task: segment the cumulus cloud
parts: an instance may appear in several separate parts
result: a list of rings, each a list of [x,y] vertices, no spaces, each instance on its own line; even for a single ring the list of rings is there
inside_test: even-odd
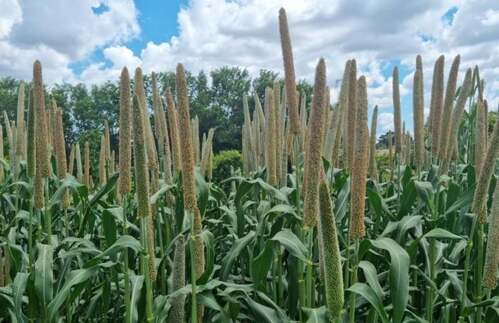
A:
[[[140,29],[137,19],[137,12],[133,0],[71,0],[70,6],[66,0],[27,0],[23,1],[15,0],[1,0],[0,5],[0,47],[7,50],[0,50],[0,75],[7,75],[27,79],[31,78],[31,67],[34,59],[40,59],[46,72],[46,78],[48,82],[57,82],[63,80],[70,81],[76,78],[69,65],[85,58],[96,49],[110,45],[122,43],[138,35]]]
[[[350,58],[356,58],[359,73],[367,76],[370,106],[379,105],[381,119],[389,123],[392,107],[392,86],[391,71],[394,65],[399,65],[401,73],[401,92],[403,108],[410,129],[413,72],[416,53],[423,56],[424,69],[425,111],[429,109],[433,64],[440,54],[445,54],[445,79],[454,55],[461,54],[460,81],[466,68],[478,65],[487,85],[485,92],[493,109],[499,104],[499,41],[499,2],[492,0],[434,0],[409,1],[402,6],[398,0],[376,1],[354,0],[297,0],[293,1],[275,0],[191,0],[177,15],[178,34],[167,41],[159,43],[149,42],[135,55],[127,46],[127,41],[140,33],[137,17],[138,12],[132,0],[75,0],[72,9],[62,5],[63,0],[27,1],[16,11],[19,0],[3,0],[15,4],[10,12],[0,14],[9,18],[0,20],[0,47],[15,49],[12,54],[0,50],[0,73],[27,77],[32,57],[40,56],[46,65],[54,66],[53,75],[87,83],[98,83],[117,78],[122,67],[126,65],[131,69],[141,65],[145,72],[173,70],[177,62],[181,62],[191,71],[209,70],[225,65],[245,67],[253,76],[262,68],[283,72],[279,39],[277,13],[281,6],[286,7],[293,45],[297,77],[312,81],[315,64],[320,56],[326,58],[328,69],[328,83],[331,88],[332,100],[336,101],[345,61]],[[102,50],[104,61],[90,62],[82,72],[75,76],[69,66],[97,49]],[[93,9],[101,7],[105,8],[98,14]]]
[[[0,25],[0,39],[7,36],[10,32],[13,26],[14,25],[22,21],[22,13],[21,8],[17,0],[2,0],[0,3],[0,10],[1,14]]]
[[[393,113],[383,112],[378,115],[378,121],[377,119],[378,125],[378,129],[377,127],[378,134],[382,134],[385,133],[390,130],[393,131],[394,125],[394,117]]]

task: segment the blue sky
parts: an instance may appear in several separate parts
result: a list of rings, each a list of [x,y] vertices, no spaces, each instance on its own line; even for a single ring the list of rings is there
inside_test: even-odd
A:
[[[182,5],[185,7],[189,4],[187,0],[166,0],[162,1],[140,0],[136,0],[135,4],[138,10],[138,20],[141,30],[141,34],[130,40],[122,43],[132,50],[135,55],[139,56],[142,50],[146,45],[150,41],[157,43],[169,41],[172,36],[178,35],[177,15]],[[98,48],[87,57],[79,61],[75,62],[71,66],[72,70],[78,74],[86,67],[93,62],[104,61],[108,67],[111,63],[105,59],[101,48]],[[107,10],[106,6],[102,5],[92,11],[98,13]]]
[[[499,0],[427,0],[409,1],[401,5],[400,0],[369,1],[359,0],[71,0],[70,7],[65,0],[1,0],[0,5],[0,76],[7,75],[27,80],[31,79],[31,65],[36,58],[42,61],[46,83],[62,82],[96,84],[118,79],[121,68],[125,65],[131,70],[140,65],[145,72],[173,70],[178,61],[184,63],[187,69],[195,73],[201,70],[208,71],[226,65],[244,67],[254,76],[261,69],[271,69],[283,74],[277,22],[277,13],[280,7],[286,7],[295,56],[296,77],[312,82],[315,64],[320,56],[326,59],[332,101],[337,100],[338,88],[346,60],[353,58],[357,60],[358,73],[366,76],[368,84],[368,97],[371,111],[375,104],[379,106],[378,128],[381,133],[393,127],[393,117],[391,75],[394,66],[399,65],[403,114],[408,129],[412,131],[412,81],[416,54],[422,54],[426,111],[429,105],[433,64],[440,54],[445,55],[445,69],[446,77],[452,60],[457,54],[461,54],[460,83],[466,69],[478,65],[486,82],[485,93],[493,110],[499,103]]]

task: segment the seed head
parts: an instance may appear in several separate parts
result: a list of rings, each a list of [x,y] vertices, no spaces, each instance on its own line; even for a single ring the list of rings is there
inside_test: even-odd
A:
[[[182,64],[177,64],[176,77],[177,99],[179,106],[179,122],[180,138],[182,138],[181,161],[182,159],[182,176],[184,200],[184,207],[188,210],[194,210],[197,206],[197,199],[195,185],[195,176],[194,178],[195,164],[192,137],[190,117],[190,111],[188,98],[187,85],[184,68]]]
[[[364,216],[365,206],[366,180],[368,166],[368,159],[366,158],[368,153],[368,148],[367,113],[368,109],[366,79],[362,75],[357,82],[358,92],[358,104],[356,118],[356,131],[354,157],[352,166],[351,179],[352,183],[351,202],[351,211],[350,238],[353,240],[365,237],[365,232]]]
[[[3,132],[3,128],[0,124],[0,159],[3,159],[4,157],[4,151]],[[2,162],[1,164],[0,162],[0,183],[3,182],[5,175],[5,174]]]
[[[482,212],[486,212],[486,205],[487,195],[491,179],[495,169],[496,161],[499,151],[499,122],[496,122],[494,128],[492,136],[489,143],[487,153],[484,160],[480,171],[477,185],[475,190],[473,202],[472,207],[473,212],[478,215],[482,214]]]
[[[79,143],[76,143],[75,148],[75,154],[77,173],[76,171],[78,182],[79,180],[82,184],[84,181],[84,173],[82,160],[81,151]]]
[[[452,64],[447,83],[446,93],[444,102],[442,118],[446,116],[451,116],[455,93],[456,93],[457,80],[460,61],[460,57],[461,56],[457,55],[454,60]],[[442,121],[440,126],[439,135],[439,147],[438,154],[439,158],[443,160],[446,156],[447,152],[447,146],[449,145],[450,127],[451,122],[444,122]]]
[[[203,152],[203,154],[201,164],[201,171],[203,175],[207,177],[208,176],[208,172],[209,162],[212,150],[212,146],[215,128],[210,128],[208,134],[206,141],[205,148]]]
[[[298,111],[298,101],[296,93],[296,85],[294,65],[293,54],[286,13],[283,7],[279,11],[279,27],[283,59],[285,75],[285,81],[287,101],[292,133],[296,135],[300,134],[300,125]]]
[[[85,141],[84,154],[84,181],[85,187],[86,185],[89,190],[91,187],[91,182],[92,180],[90,172],[90,146],[88,140],[86,143]]]
[[[25,104],[25,85],[22,80],[20,83],[18,94],[17,118],[16,144],[16,155],[18,159],[22,158],[25,154],[25,125],[24,118],[25,108],[24,110]]]
[[[422,60],[419,54],[416,59],[416,70],[414,75],[413,90],[413,107],[414,125],[415,147],[415,157],[416,165],[420,170],[423,166],[424,160],[424,94],[423,77]]]
[[[271,88],[267,88],[265,96],[265,111],[267,119],[266,126],[266,160],[267,182],[274,186],[277,184],[276,166],[276,144],[275,129],[276,121],[275,123],[276,113],[274,103],[273,92]]]
[[[142,111],[139,105],[137,96],[133,96],[133,128],[134,156],[135,180],[137,199],[137,213],[139,217],[146,217],[150,216],[149,191],[149,175],[148,166],[146,158],[146,153],[144,123]]]
[[[180,153],[181,148],[179,134],[179,127],[177,111],[173,97],[170,88],[167,88],[165,94],[167,106],[169,126],[170,133],[171,139],[172,152],[173,162],[175,173],[181,171],[182,167],[181,152]]]
[[[435,63],[433,75],[432,92],[431,96],[430,117],[431,129],[432,141],[431,139],[432,147],[432,152],[434,156],[438,153],[439,139],[440,134],[439,132],[441,124],[442,116],[443,99],[444,87],[444,65],[445,59],[442,54]]]
[[[402,150],[402,146],[401,111],[400,101],[399,80],[399,74],[398,67],[394,67],[392,78],[393,95],[394,117],[394,121],[395,143],[395,149],[396,153],[400,153]]]
[[[464,110],[466,102],[468,98],[471,93],[472,87],[472,70],[468,69],[466,73],[464,81],[458,98],[453,112],[449,130],[449,134],[448,138],[453,139],[448,141],[447,146],[445,150],[445,158],[443,159],[443,163],[441,173],[446,174],[448,170],[451,160],[454,154],[458,148],[456,142],[457,142],[458,134],[459,127]]]
[[[59,108],[56,112],[56,134],[57,134],[54,138],[56,159],[57,163],[57,175],[59,179],[64,179],[67,174],[67,168],[66,149],[65,144],[63,124],[62,116],[62,112]]]
[[[494,290],[496,286],[497,282],[497,274],[499,263],[499,181],[497,181],[496,184],[492,207],[491,218],[489,225],[489,227],[487,243],[485,259],[485,263],[483,271],[484,274],[483,279],[483,285],[490,290]]]
[[[338,237],[333,209],[328,187],[326,181],[321,181],[320,188],[320,215],[319,230],[318,234],[321,247],[320,250],[323,259],[324,279],[326,301],[330,319],[333,320],[339,317],[344,304],[344,292],[342,272],[341,261],[341,256],[339,248]]]
[[[478,99],[476,106],[476,111],[475,138],[475,142],[474,146],[475,150],[475,166],[476,180],[478,180],[478,176],[484,160],[486,154],[487,138],[487,127],[484,102]]]
[[[46,177],[50,175],[49,162],[48,136],[46,120],[45,100],[42,77],[42,68],[39,61],[35,61],[33,69],[33,90],[34,108],[36,115],[35,135],[36,145],[39,149],[36,149],[36,172],[39,172],[40,177]]]
[[[99,184],[102,186],[106,184],[107,180],[106,158],[106,142],[105,135],[103,135],[102,137],[101,135],[101,140],[99,158]]]
[[[324,123],[324,117],[326,105],[326,67],[324,59],[320,59],[315,72],[314,93],[312,99],[312,106],[310,120],[310,128],[315,130],[309,132],[309,136],[307,152],[305,162],[305,167],[308,171],[306,176],[308,177],[305,196],[304,207],[304,227],[312,228],[317,222],[317,216],[319,204],[319,182],[322,165],[322,154]]]
[[[378,106],[375,106],[372,116],[371,124],[370,145],[370,152],[369,173],[372,179],[378,179],[378,175],[376,161],[376,140],[377,124]]]
[[[29,93],[28,118],[27,137],[27,171],[29,177],[35,177],[36,161],[36,150],[35,127],[36,123],[35,118],[34,97],[33,90],[33,86],[31,86]]]
[[[348,130],[347,139],[349,140],[344,143],[347,145],[347,161],[347,168],[351,171],[353,164],[354,152],[354,148],[356,140],[355,138],[356,134],[356,123],[357,95],[358,97],[357,88],[357,69],[355,60],[351,60],[350,67],[350,71],[348,85],[348,100],[347,123]]]
[[[183,235],[179,235],[176,242],[172,270],[172,291],[176,291],[185,286],[185,243]],[[185,318],[185,295],[181,294],[175,296],[171,302],[171,308],[168,315],[167,323],[173,323],[184,322]]]
[[[128,71],[126,67],[124,67],[121,72],[120,83],[120,106],[119,129],[119,185],[118,189],[120,194],[124,195],[130,192],[131,188],[131,121],[132,117],[130,91],[130,79]]]

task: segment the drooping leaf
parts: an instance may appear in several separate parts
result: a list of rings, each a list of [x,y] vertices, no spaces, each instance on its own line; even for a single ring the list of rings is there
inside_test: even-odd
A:
[[[409,296],[409,272],[410,258],[406,251],[395,241],[389,238],[381,238],[376,240],[370,240],[374,247],[388,251],[390,255],[390,291],[393,308],[393,312],[392,315],[394,323],[401,323],[407,305]]]

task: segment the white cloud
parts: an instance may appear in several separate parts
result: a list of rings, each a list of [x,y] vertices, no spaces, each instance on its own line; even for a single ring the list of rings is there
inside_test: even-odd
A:
[[[47,75],[46,79],[48,83],[64,80],[76,80],[70,68],[70,64],[85,58],[97,48],[121,43],[128,40],[137,35],[140,31],[137,19],[137,12],[133,0],[71,0],[70,4],[65,0],[27,0],[23,1],[15,0],[0,0],[0,46],[10,51],[0,50],[0,75],[8,75],[25,79],[31,79],[31,67],[34,59],[40,59]]]
[[[193,0],[177,14],[178,34],[166,42],[158,43],[150,42],[135,56],[125,42],[138,34],[137,11],[132,0],[73,0],[71,9],[63,6],[64,0],[45,0],[41,6],[37,0],[22,2],[22,13],[0,13],[0,17],[9,17],[0,27],[0,44],[14,49],[15,55],[0,51],[0,74],[29,77],[32,57],[41,56],[45,68],[48,60],[55,68],[52,74],[64,79],[80,80],[87,83],[102,82],[109,79],[117,79],[121,68],[126,65],[130,70],[141,65],[145,72],[172,70],[179,61],[190,71],[209,70],[225,65],[241,66],[253,74],[264,68],[282,72],[282,63],[278,29],[278,10],[283,5],[287,11],[294,52],[297,77],[312,80],[314,67],[319,57],[326,58],[333,103],[336,99],[346,59],[357,58],[358,74],[366,75],[368,82],[369,106],[378,105],[388,121],[392,106],[392,88],[391,71],[394,62],[399,62],[401,73],[406,74],[401,81],[401,94],[405,103],[406,120],[410,119],[408,102],[412,100],[412,80],[416,54],[422,54],[424,66],[425,108],[429,108],[433,63],[442,53],[446,57],[445,80],[454,55],[461,54],[460,81],[466,68],[478,65],[487,84],[486,93],[491,107],[495,108],[499,102],[497,86],[499,75],[499,2],[492,0],[429,0],[411,1],[402,6],[398,0],[376,1],[354,0],[297,0],[293,1],[275,0]],[[80,75],[74,76],[68,66],[97,48],[102,48],[105,62],[92,62]],[[100,14],[94,14],[92,9],[103,4],[109,9]],[[449,14],[451,8],[457,8],[455,15]],[[18,0],[1,0],[18,4]]]
[[[0,39],[1,39],[9,34],[13,26],[17,23],[22,22],[22,13],[21,8],[17,0],[2,0],[0,3],[0,10],[1,14],[0,25]]]
[[[498,25],[499,23],[499,10],[494,10],[490,9],[485,12],[485,15],[481,22],[482,22],[483,25],[490,26]]]
[[[378,134],[382,134],[388,132],[386,131],[392,130],[393,132],[394,117],[393,113],[383,112],[378,115],[377,126],[378,124],[377,130]]]

